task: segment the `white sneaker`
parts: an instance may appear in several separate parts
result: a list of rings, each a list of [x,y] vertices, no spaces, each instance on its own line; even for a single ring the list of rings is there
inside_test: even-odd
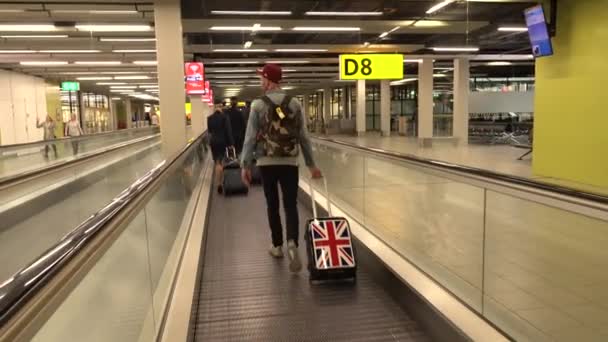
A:
[[[283,258],[284,256],[282,248],[282,246],[271,246],[270,250],[269,248],[269,253],[272,257],[277,258]]]
[[[294,241],[290,240],[289,242],[288,240],[288,254],[290,262],[289,264],[289,268],[291,272],[297,272],[301,271],[302,267],[302,264],[298,253],[298,249]]]

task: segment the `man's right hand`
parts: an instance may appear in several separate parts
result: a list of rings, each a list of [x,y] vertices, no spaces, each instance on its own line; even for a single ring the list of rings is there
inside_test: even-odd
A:
[[[250,187],[251,181],[252,181],[251,170],[247,168],[243,168],[241,173],[242,181],[247,185],[245,186]]]
[[[311,174],[311,178],[315,179],[319,179],[323,177],[323,176],[320,169],[317,167],[310,167],[309,169]]]

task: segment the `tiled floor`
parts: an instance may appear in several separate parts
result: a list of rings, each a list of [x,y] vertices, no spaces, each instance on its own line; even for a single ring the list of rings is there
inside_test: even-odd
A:
[[[321,145],[315,145],[316,160],[325,173],[332,198],[376,234],[473,308],[487,317],[518,340],[529,341],[551,340],[566,341],[574,337],[579,341],[608,340],[608,329],[603,321],[608,321],[608,276],[604,271],[608,268],[608,222],[491,191],[425,173],[402,164],[344,151]],[[525,172],[525,164],[503,163],[511,165],[510,170]],[[468,153],[483,155],[473,148]]]
[[[421,157],[444,161],[457,164],[523,177],[535,179],[554,184],[587,191],[608,195],[608,188],[603,188],[571,181],[533,175],[531,154],[522,160],[517,159],[528,150],[505,145],[488,145],[470,144],[463,147],[454,146],[452,139],[434,139],[432,148],[421,148],[415,138],[398,136],[382,137],[375,132],[368,132],[365,136],[359,137],[348,135],[335,135],[330,138],[363,146],[378,148],[386,150],[415,155]]]

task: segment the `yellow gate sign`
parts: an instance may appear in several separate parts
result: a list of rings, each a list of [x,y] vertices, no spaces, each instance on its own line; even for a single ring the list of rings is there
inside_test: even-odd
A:
[[[347,54],[345,55],[340,55],[340,80],[379,80],[404,79],[404,56],[401,54]]]

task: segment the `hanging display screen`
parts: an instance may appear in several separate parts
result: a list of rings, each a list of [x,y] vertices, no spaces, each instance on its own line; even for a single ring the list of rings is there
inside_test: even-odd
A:
[[[203,63],[193,62],[185,63],[185,73],[186,93],[187,95],[200,94],[204,94],[205,90],[204,69]]]
[[[537,57],[549,56],[553,54],[553,50],[542,5],[538,5],[525,10],[525,18],[528,29],[528,32],[531,43],[533,55]]]

